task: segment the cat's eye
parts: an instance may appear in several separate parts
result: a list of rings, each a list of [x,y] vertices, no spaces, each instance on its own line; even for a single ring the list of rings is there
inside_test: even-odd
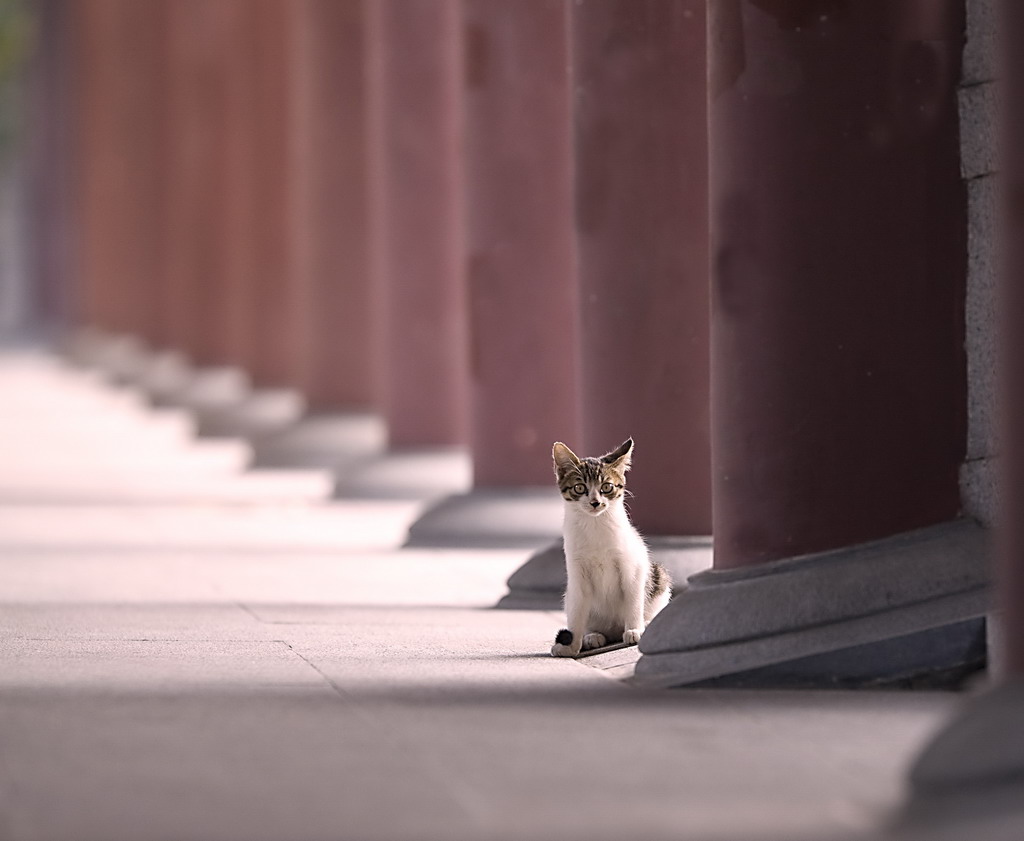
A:
[[[586,490],[585,485],[581,483],[577,483],[573,488],[573,492],[579,495],[585,494]]]
[[[601,486],[600,490],[604,494],[609,495],[613,492],[614,488],[611,482],[604,482]]]

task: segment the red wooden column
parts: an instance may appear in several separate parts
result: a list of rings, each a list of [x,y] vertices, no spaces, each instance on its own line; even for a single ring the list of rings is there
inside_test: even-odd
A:
[[[579,437],[576,365],[577,342],[571,183],[572,149],[568,63],[568,4],[562,0],[538,0],[529,4],[512,4],[496,0],[465,0],[463,5],[466,58],[466,174],[468,281],[470,314],[471,438],[475,487],[539,486],[548,482],[551,473],[550,452],[552,441]]]
[[[371,348],[355,358],[369,376],[375,376],[375,395],[386,430],[386,451],[346,471],[337,491],[346,496],[440,496],[464,490],[468,484],[468,456],[460,446],[466,438],[465,314],[463,271],[460,96],[462,73],[458,0],[382,0],[365,6],[365,109],[368,131],[365,164],[368,170],[369,212],[365,228],[370,244],[367,278],[373,289]]]
[[[74,135],[72,117],[72,51],[77,45],[72,29],[73,14],[66,0],[45,0],[37,6],[37,45],[29,72],[29,142],[25,151],[30,189],[27,206],[29,215],[28,269],[31,276],[30,297],[27,308],[30,319],[48,327],[67,328],[73,320],[78,294],[74,285],[70,260],[72,227],[72,174],[70,150]]]
[[[300,319],[291,265],[295,200],[290,169],[294,136],[290,113],[291,74],[295,68],[293,52],[299,7],[282,0],[226,0],[226,73],[225,188],[226,242],[227,340],[232,361],[248,371],[256,385],[264,387],[290,386],[297,380]]]
[[[574,110],[576,133],[576,218],[580,307],[583,452],[604,453],[631,435],[636,441],[635,467],[630,476],[631,518],[648,535],[707,535],[711,533],[711,490],[709,404],[709,299],[705,39],[705,3],[694,0],[599,0],[573,7]]]
[[[691,587],[651,627],[641,643],[643,672],[654,680],[683,683],[774,664],[781,680],[871,679],[930,667],[925,650],[955,646],[952,624],[972,638],[982,622],[983,534],[975,525],[956,521],[960,506],[958,476],[966,446],[966,390],[963,317],[966,267],[966,195],[960,176],[956,97],[963,33],[963,6],[958,1],[907,0],[886,4],[850,4],[832,11],[796,0],[750,0],[710,5],[710,200],[712,235],[712,398],[715,571],[691,579]],[[902,607],[941,594],[951,605],[926,620]],[[745,660],[734,651],[715,663],[708,646],[752,639]],[[868,634],[843,623],[881,610],[889,611]],[[830,662],[827,653],[872,644],[874,654],[859,660],[848,650]],[[765,564],[820,552],[791,566]],[[892,538],[860,551],[847,547]],[[836,623],[827,642],[821,626]],[[900,647],[885,641],[906,636]],[[690,655],[697,639],[704,651]]]
[[[294,137],[290,97],[292,89],[290,74],[295,71],[295,30],[299,17],[299,7],[288,0],[249,0],[244,11],[251,17],[253,45],[248,69],[254,88],[249,127],[253,148],[253,168],[247,174],[252,183],[254,205],[251,218],[253,255],[250,296],[246,315],[248,332],[244,366],[257,386],[292,387],[300,380],[299,333],[305,328],[299,308],[291,260],[294,243],[295,198],[290,167]]]
[[[711,564],[711,498],[709,403],[709,267],[708,262],[705,4],[696,0],[592,0],[570,7],[573,87],[575,216],[579,307],[582,440],[570,445],[591,456],[605,452],[632,436],[636,442],[635,466],[629,478],[631,517],[677,583]],[[562,540],[536,554],[508,580],[510,591],[501,601],[502,607],[559,609],[567,584]]]
[[[224,16],[216,23],[223,35],[223,75],[217,74],[218,97],[223,96],[223,123],[215,123],[216,186],[223,192],[214,212],[222,221],[216,235],[218,253],[214,260],[220,275],[212,321],[217,353],[222,353],[229,368],[198,378],[182,399],[198,411],[200,433],[263,436],[294,423],[301,413],[302,341],[305,327],[293,262],[296,215],[294,160],[293,82],[301,5],[282,0],[223,0],[209,13]]]
[[[223,58],[230,45],[224,4],[192,0],[173,0],[165,3],[165,36],[169,62],[164,98],[167,111],[164,167],[166,197],[160,346],[181,351],[198,367],[226,365],[230,357],[225,328],[228,316],[224,290],[224,233],[226,228],[223,138],[226,103]]]
[[[552,441],[579,439],[577,368],[578,340],[572,226],[571,168],[572,164],[568,36],[568,3],[561,0],[509,3],[502,0],[464,0],[462,5],[464,46],[466,251],[469,318],[470,428],[474,494],[428,513],[410,532],[411,541],[440,540],[439,534],[511,530],[536,542],[560,533],[561,501],[550,493]],[[532,493],[535,497],[518,525],[511,503],[482,511],[473,506],[487,496],[513,494],[524,500]]]
[[[383,447],[383,424],[373,411],[379,403],[375,335],[376,300],[380,297],[370,269],[370,211],[368,166],[366,4],[361,0],[300,0],[292,6],[297,17],[292,38],[288,117],[292,127],[289,139],[289,271],[292,297],[297,388],[301,391],[308,413],[299,423],[256,442],[255,459],[261,466],[351,466],[354,456],[377,452]]]
[[[225,304],[223,329],[227,363],[246,368],[249,357],[252,331],[250,314],[254,307],[252,278],[257,270],[255,235],[258,191],[254,174],[259,167],[254,134],[258,126],[256,108],[258,95],[256,82],[251,70],[258,60],[258,42],[253,5],[245,0],[223,0],[224,30],[223,54],[224,116],[223,149],[220,153],[223,164],[223,284]]]
[[[965,449],[965,366],[961,320],[965,272],[965,196],[959,175],[955,101],[962,27],[961,3],[903,0],[884,9],[866,4],[830,17],[797,2],[746,3],[744,25],[725,28],[725,14],[719,15],[711,94],[711,205],[714,229],[713,374],[716,568],[733,568],[882,537],[954,518],[959,509],[958,472]],[[756,56],[781,60],[789,72],[753,80],[749,67]],[[753,50],[742,67],[739,37]],[[877,48],[869,63],[867,44]]]
[[[188,407],[196,414],[200,432],[231,427],[223,418],[211,426],[210,416],[241,404],[249,389],[243,368],[249,355],[256,260],[255,229],[255,104],[257,84],[250,67],[256,62],[255,5],[235,0],[164,0],[145,5],[162,18],[162,33],[168,66],[160,98],[165,114],[162,268],[157,286],[160,309],[156,347],[161,351],[139,383],[155,401]]]
[[[77,196],[76,217],[82,324],[110,333],[154,337],[158,307],[153,291],[160,264],[162,120],[160,90],[162,51],[159,15],[154,7],[125,0],[85,0],[73,8],[75,38],[77,150]]]
[[[319,411],[371,409],[377,399],[372,359],[373,293],[369,263],[369,207],[368,203],[365,11],[363,0],[305,0],[300,2],[291,111],[295,131],[291,157],[294,195],[292,263],[303,330],[297,336],[300,352],[300,385],[312,408]]]
[[[369,102],[372,114],[370,150],[373,198],[374,280],[381,296],[379,350],[381,405],[387,424],[389,446],[393,449],[454,446],[466,442],[466,334],[463,265],[461,94],[462,72],[459,31],[459,3],[455,0],[384,0],[369,5]]]

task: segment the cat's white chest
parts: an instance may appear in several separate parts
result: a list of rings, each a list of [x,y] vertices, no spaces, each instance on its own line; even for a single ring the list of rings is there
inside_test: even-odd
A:
[[[600,578],[606,587],[626,578],[632,578],[635,572],[645,568],[647,561],[647,547],[622,510],[614,509],[599,517],[593,517],[570,510],[566,512],[563,534],[567,561],[570,566],[581,567],[585,577],[592,579]]]

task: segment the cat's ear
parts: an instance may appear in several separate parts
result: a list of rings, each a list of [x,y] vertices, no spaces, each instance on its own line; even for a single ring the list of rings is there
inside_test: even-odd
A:
[[[561,442],[555,442],[552,449],[552,455],[554,463],[556,476],[562,471],[569,469],[579,467],[580,461],[578,458],[566,445]]]
[[[617,448],[603,456],[601,459],[604,463],[624,473],[631,467],[631,459],[634,443],[632,438],[630,437]]]

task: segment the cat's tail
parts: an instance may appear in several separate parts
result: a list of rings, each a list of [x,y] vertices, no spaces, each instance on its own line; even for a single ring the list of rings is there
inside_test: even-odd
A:
[[[645,600],[645,624],[650,622],[653,617],[668,604],[671,597],[672,581],[670,573],[659,563],[651,561],[646,583]]]

